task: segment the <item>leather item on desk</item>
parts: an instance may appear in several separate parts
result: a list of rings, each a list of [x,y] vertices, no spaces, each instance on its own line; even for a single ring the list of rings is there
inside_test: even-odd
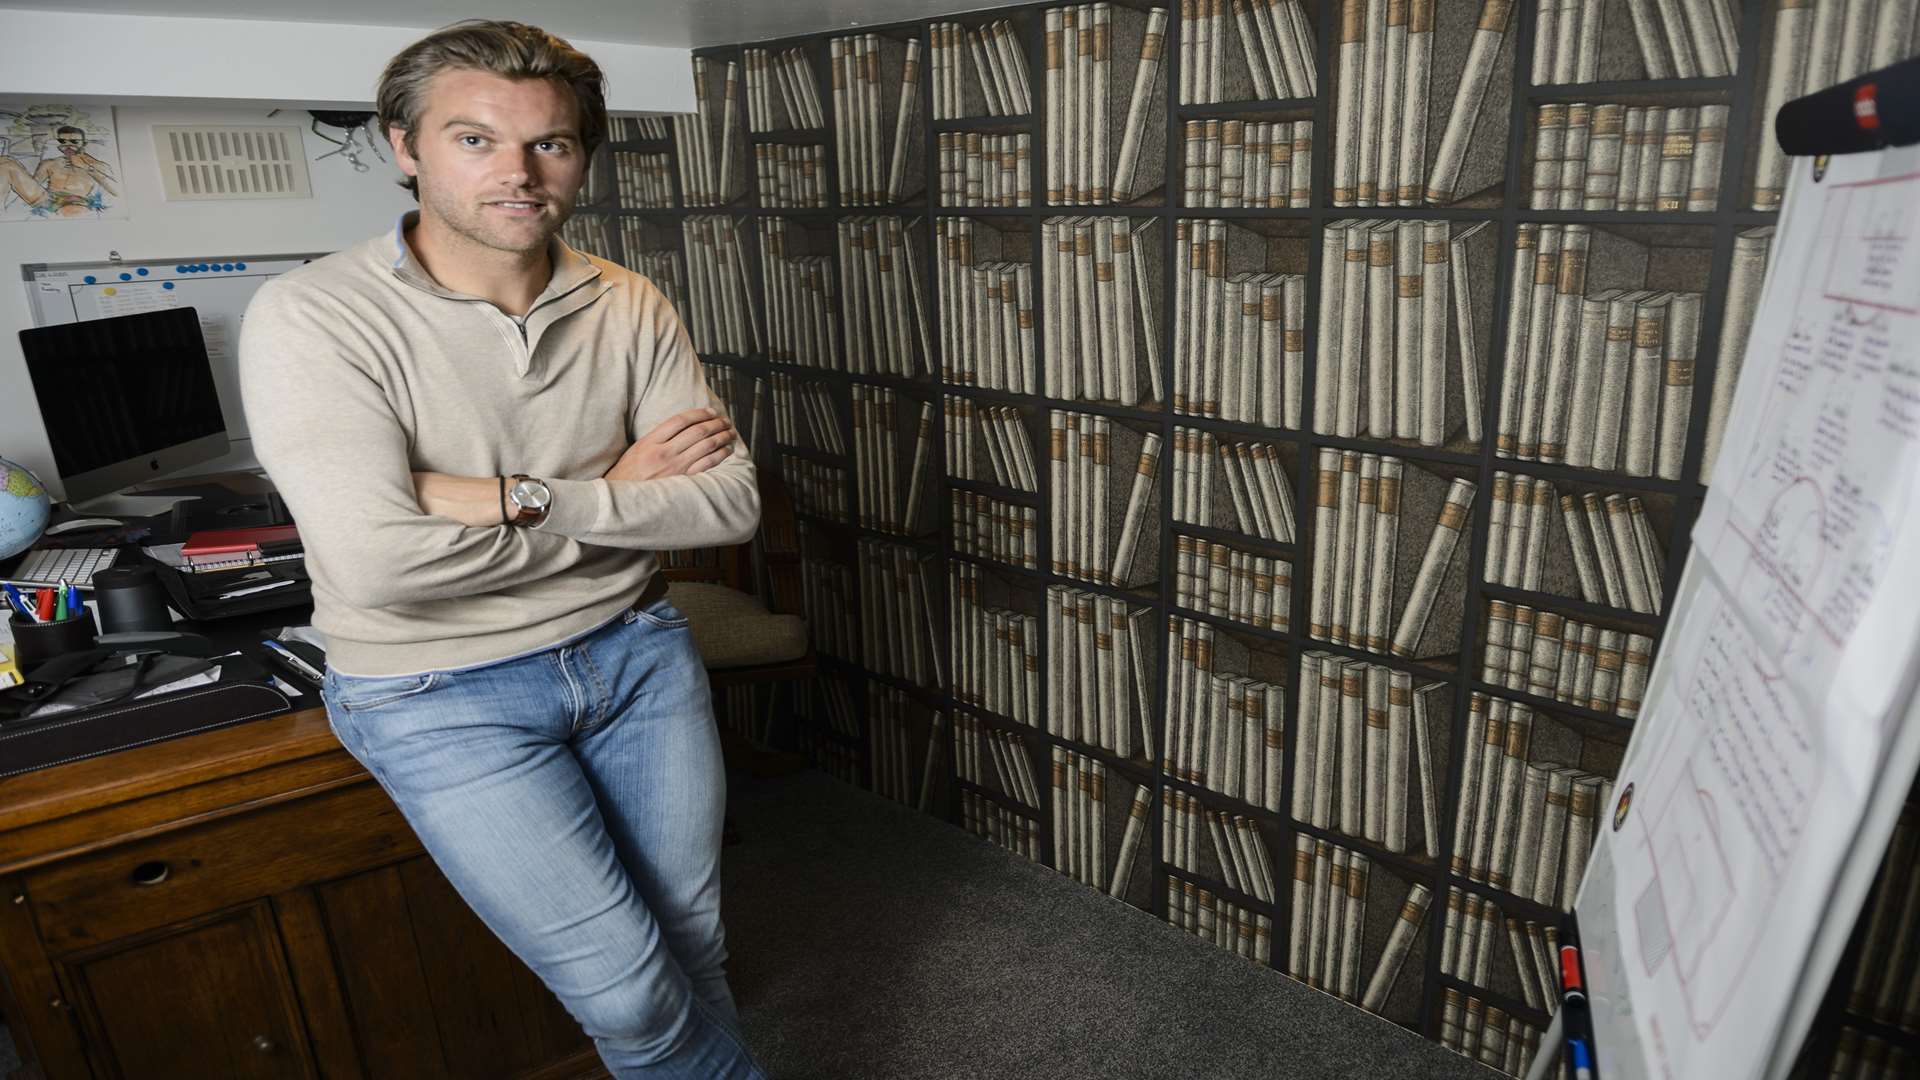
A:
[[[302,560],[266,564],[261,566],[210,572],[186,573],[167,566],[142,553],[137,558],[154,564],[170,605],[190,619],[215,619],[308,605],[312,602],[311,584]],[[297,584],[224,600],[220,596],[244,585],[264,583],[264,579],[240,583],[240,578],[265,571],[272,579],[292,580]]]
[[[288,698],[273,686],[247,682],[231,682],[196,687],[174,694],[123,702],[103,709],[59,714],[42,722],[17,724],[0,730],[0,779],[44,768],[286,712],[292,707]]]

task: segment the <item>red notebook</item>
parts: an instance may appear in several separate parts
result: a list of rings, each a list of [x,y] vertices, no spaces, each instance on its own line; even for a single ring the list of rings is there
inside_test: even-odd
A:
[[[240,557],[260,551],[262,545],[298,543],[297,525],[283,525],[224,530],[202,531],[192,534],[182,548],[181,555],[191,562],[220,557]]]

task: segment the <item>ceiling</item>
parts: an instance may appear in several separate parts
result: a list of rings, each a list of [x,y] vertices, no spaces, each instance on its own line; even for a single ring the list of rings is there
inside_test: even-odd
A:
[[[8,8],[150,16],[175,16],[423,27],[428,28],[471,17],[530,20],[560,35],[588,40],[685,47],[756,41],[818,31],[911,20],[951,13],[957,9],[1003,6],[1006,0],[655,0],[547,0],[532,6],[521,0],[331,0],[323,6],[308,0],[0,0],[0,11]]]

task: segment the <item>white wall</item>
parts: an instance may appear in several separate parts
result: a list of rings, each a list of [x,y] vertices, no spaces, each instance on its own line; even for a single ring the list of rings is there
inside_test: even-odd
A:
[[[304,134],[313,195],[310,199],[177,203],[163,202],[151,128],[157,122],[257,123],[265,119],[266,109],[121,107],[114,109],[128,219],[99,221],[44,220],[0,223],[0,317],[0,455],[24,465],[59,492],[50,451],[25,368],[16,331],[33,325],[26,290],[18,274],[21,263],[103,262],[113,249],[129,260],[333,251],[392,228],[397,216],[414,205],[412,198],[395,184],[399,171],[370,157],[371,171],[357,174],[340,156],[314,163],[314,157],[335,147],[310,133],[306,113],[284,111],[270,122],[298,124]],[[251,465],[251,453],[243,440],[228,464]]]
[[[30,95],[47,100],[83,98],[152,105],[159,99],[189,99],[210,103],[303,103],[316,107],[356,107],[370,102],[379,75],[388,59],[434,27],[378,26],[233,18],[200,18],[0,9],[0,43],[5,43],[5,63],[0,65],[0,95]],[[688,49],[569,37],[574,45],[594,58],[607,78],[607,108],[613,112],[691,112],[695,106]],[[549,28],[565,35],[563,25]]]

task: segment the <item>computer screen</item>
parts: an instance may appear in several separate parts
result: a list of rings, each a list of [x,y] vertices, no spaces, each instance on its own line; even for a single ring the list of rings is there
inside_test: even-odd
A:
[[[229,446],[212,370],[195,308],[184,307],[18,331],[26,363],[67,501],[80,502],[223,456]]]

